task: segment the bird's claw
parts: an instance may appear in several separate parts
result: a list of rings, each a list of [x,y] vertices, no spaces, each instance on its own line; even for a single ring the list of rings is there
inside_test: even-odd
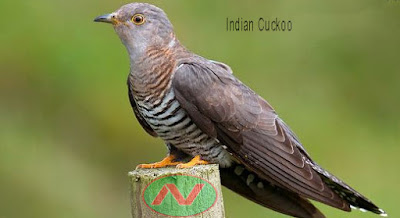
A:
[[[161,161],[149,164],[140,164],[135,168],[137,169],[142,168],[149,169],[158,168],[162,168],[168,166],[175,166],[181,164],[181,162],[176,162],[172,161],[176,158],[172,155],[170,155],[161,160]]]
[[[203,165],[210,164],[207,161],[203,160],[202,161],[199,155],[198,155],[196,156],[192,159],[192,160],[187,163],[182,163],[177,165],[176,168],[180,168],[180,169],[184,168],[188,168],[192,167],[196,165]]]

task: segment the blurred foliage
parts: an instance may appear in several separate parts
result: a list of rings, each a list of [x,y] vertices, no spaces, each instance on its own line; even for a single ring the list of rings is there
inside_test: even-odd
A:
[[[208,0],[198,1],[171,0],[152,2],[164,9],[174,25],[178,37],[187,48],[203,56],[230,64],[235,75],[269,101],[298,135],[314,160],[370,198],[394,217],[400,216],[396,198],[400,195],[400,171],[398,166],[400,122],[399,114],[400,104],[400,5],[399,1],[374,0],[336,1],[325,3],[318,1],[218,1]],[[127,54],[111,26],[92,22],[95,16],[115,10],[127,1],[105,1],[75,0],[64,1],[34,0],[17,1],[1,0],[0,5],[0,76],[0,218],[79,217],[130,217],[127,172],[140,163],[158,161],[165,155],[166,149],[160,139],[154,139],[145,133],[133,116],[127,97],[126,79],[129,69]],[[289,32],[226,32],[226,17],[252,19],[276,17],[293,22],[293,30]],[[250,202],[224,189],[227,217],[284,217]],[[369,213],[353,212],[349,214],[318,204],[319,208],[330,217],[377,217]]]

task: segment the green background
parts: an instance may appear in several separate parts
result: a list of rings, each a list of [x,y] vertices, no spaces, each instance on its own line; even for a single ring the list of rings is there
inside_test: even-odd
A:
[[[269,101],[297,134],[314,160],[371,199],[394,217],[400,217],[398,202],[400,178],[399,160],[400,106],[400,1],[382,0],[331,1],[327,3],[316,1],[215,1],[161,0],[154,3],[165,10],[175,27],[177,36],[187,48],[207,58],[224,62],[231,66],[235,75]],[[166,149],[161,140],[152,138],[145,133],[133,116],[127,96],[126,79],[129,69],[128,57],[124,48],[110,25],[91,22],[95,16],[115,10],[127,1],[57,0],[26,0],[22,1],[2,0],[0,6],[0,212],[0,218],[41,217],[68,218],[76,217],[89,218],[130,217],[127,173],[140,163],[157,161],[165,156]],[[293,30],[289,32],[226,32],[225,17],[253,19],[276,17],[293,22]],[[227,217],[284,217],[223,189]],[[349,214],[318,204],[316,205],[329,217],[377,217],[369,213],[353,212]]]

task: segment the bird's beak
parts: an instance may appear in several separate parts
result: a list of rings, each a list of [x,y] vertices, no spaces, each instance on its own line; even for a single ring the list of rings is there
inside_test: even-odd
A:
[[[99,16],[94,19],[94,22],[101,22],[110,23],[114,23],[114,19],[112,18],[112,14],[107,14]]]

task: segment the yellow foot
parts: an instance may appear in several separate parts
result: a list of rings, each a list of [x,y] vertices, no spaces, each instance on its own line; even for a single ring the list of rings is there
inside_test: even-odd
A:
[[[176,167],[179,168],[188,168],[192,167],[196,165],[203,165],[208,164],[208,162],[203,160],[202,161],[199,155],[198,155],[196,156],[195,156],[192,160],[187,163],[182,163],[177,165]]]
[[[161,160],[161,161],[150,164],[141,164],[136,167],[136,169],[141,168],[160,168],[168,166],[174,166],[179,164],[182,162],[174,162],[172,161],[176,158],[172,155],[170,155]]]

